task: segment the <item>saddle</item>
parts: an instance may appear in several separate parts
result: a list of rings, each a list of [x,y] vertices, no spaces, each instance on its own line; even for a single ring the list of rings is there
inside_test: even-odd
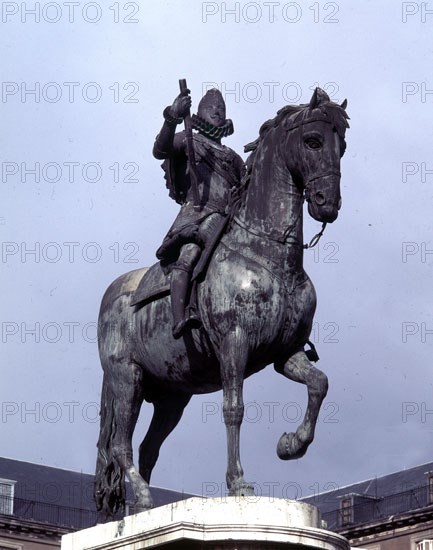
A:
[[[144,274],[132,296],[131,306],[144,305],[158,299],[170,294],[171,273],[164,265],[164,269],[159,261],[147,270],[149,271]],[[196,304],[196,291],[198,282],[204,279],[211,258],[225,230],[230,216],[226,216],[203,251],[197,264],[194,269],[193,274],[191,279],[192,285],[190,305]]]

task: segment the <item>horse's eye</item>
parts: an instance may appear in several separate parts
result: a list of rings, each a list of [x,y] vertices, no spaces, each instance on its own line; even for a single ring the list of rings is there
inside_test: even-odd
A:
[[[322,147],[322,143],[321,142],[318,138],[311,137],[306,139],[305,140],[304,142],[307,147],[314,150]]]

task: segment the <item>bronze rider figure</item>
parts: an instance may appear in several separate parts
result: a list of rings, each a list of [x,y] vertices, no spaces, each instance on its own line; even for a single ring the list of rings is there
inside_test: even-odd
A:
[[[206,252],[225,222],[230,195],[239,186],[245,171],[243,159],[231,149],[221,144],[221,139],[232,134],[234,130],[232,121],[226,118],[226,106],[221,93],[215,89],[210,89],[199,102],[197,115],[191,116],[191,126],[195,131],[192,138],[195,160],[195,166],[191,167],[197,177],[197,187],[194,193],[189,173],[187,149],[187,136],[185,131],[176,133],[176,127],[188,116],[191,105],[189,90],[177,96],[172,105],[165,108],[163,113],[164,123],[155,141],[153,155],[158,159],[164,159],[163,167],[170,196],[181,205],[180,211],[158,250],[156,255],[166,273],[171,273],[171,297],[173,320],[173,335],[176,339],[181,337],[187,329],[199,326],[200,322],[194,309],[189,306],[192,273],[203,252]]]

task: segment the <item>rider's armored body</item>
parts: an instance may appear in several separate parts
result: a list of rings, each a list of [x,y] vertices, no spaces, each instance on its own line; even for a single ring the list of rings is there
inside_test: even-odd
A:
[[[165,122],[155,142],[153,153],[156,158],[165,159],[163,166],[170,196],[181,205],[181,209],[158,251],[157,256],[166,270],[171,272],[172,307],[174,320],[173,334],[175,338],[180,337],[187,326],[197,324],[198,318],[193,310],[186,311],[189,300],[189,290],[192,271],[197,263],[204,249],[209,246],[215,236],[220,230],[226,218],[231,192],[239,186],[245,170],[243,159],[231,149],[221,144],[221,138],[231,134],[233,130],[232,122],[225,119],[225,103],[219,91],[210,89],[200,102],[197,115],[192,116],[192,126],[198,132],[193,135],[193,144],[195,156],[195,166],[191,167],[187,154],[187,137],[185,132],[175,133],[176,125],[181,122],[190,100],[188,96],[179,96],[171,107],[166,108],[164,112]],[[194,169],[197,177],[198,204],[194,204],[194,193],[189,172]]]

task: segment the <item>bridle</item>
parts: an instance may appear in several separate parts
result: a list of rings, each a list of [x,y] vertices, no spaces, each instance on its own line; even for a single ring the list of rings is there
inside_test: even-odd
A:
[[[327,172],[318,174],[313,177],[310,177],[304,187],[303,199],[308,203],[312,201],[310,186],[315,180],[331,176],[335,176],[341,179],[341,172],[338,170],[331,170]],[[324,117],[316,117],[314,118],[300,121],[296,124],[291,125],[286,128],[288,133],[307,124],[314,122],[323,122],[329,124],[334,124],[332,120],[328,120]],[[321,230],[311,238],[311,240],[303,245],[304,249],[312,248],[317,245],[323,235],[327,222],[323,222]]]

